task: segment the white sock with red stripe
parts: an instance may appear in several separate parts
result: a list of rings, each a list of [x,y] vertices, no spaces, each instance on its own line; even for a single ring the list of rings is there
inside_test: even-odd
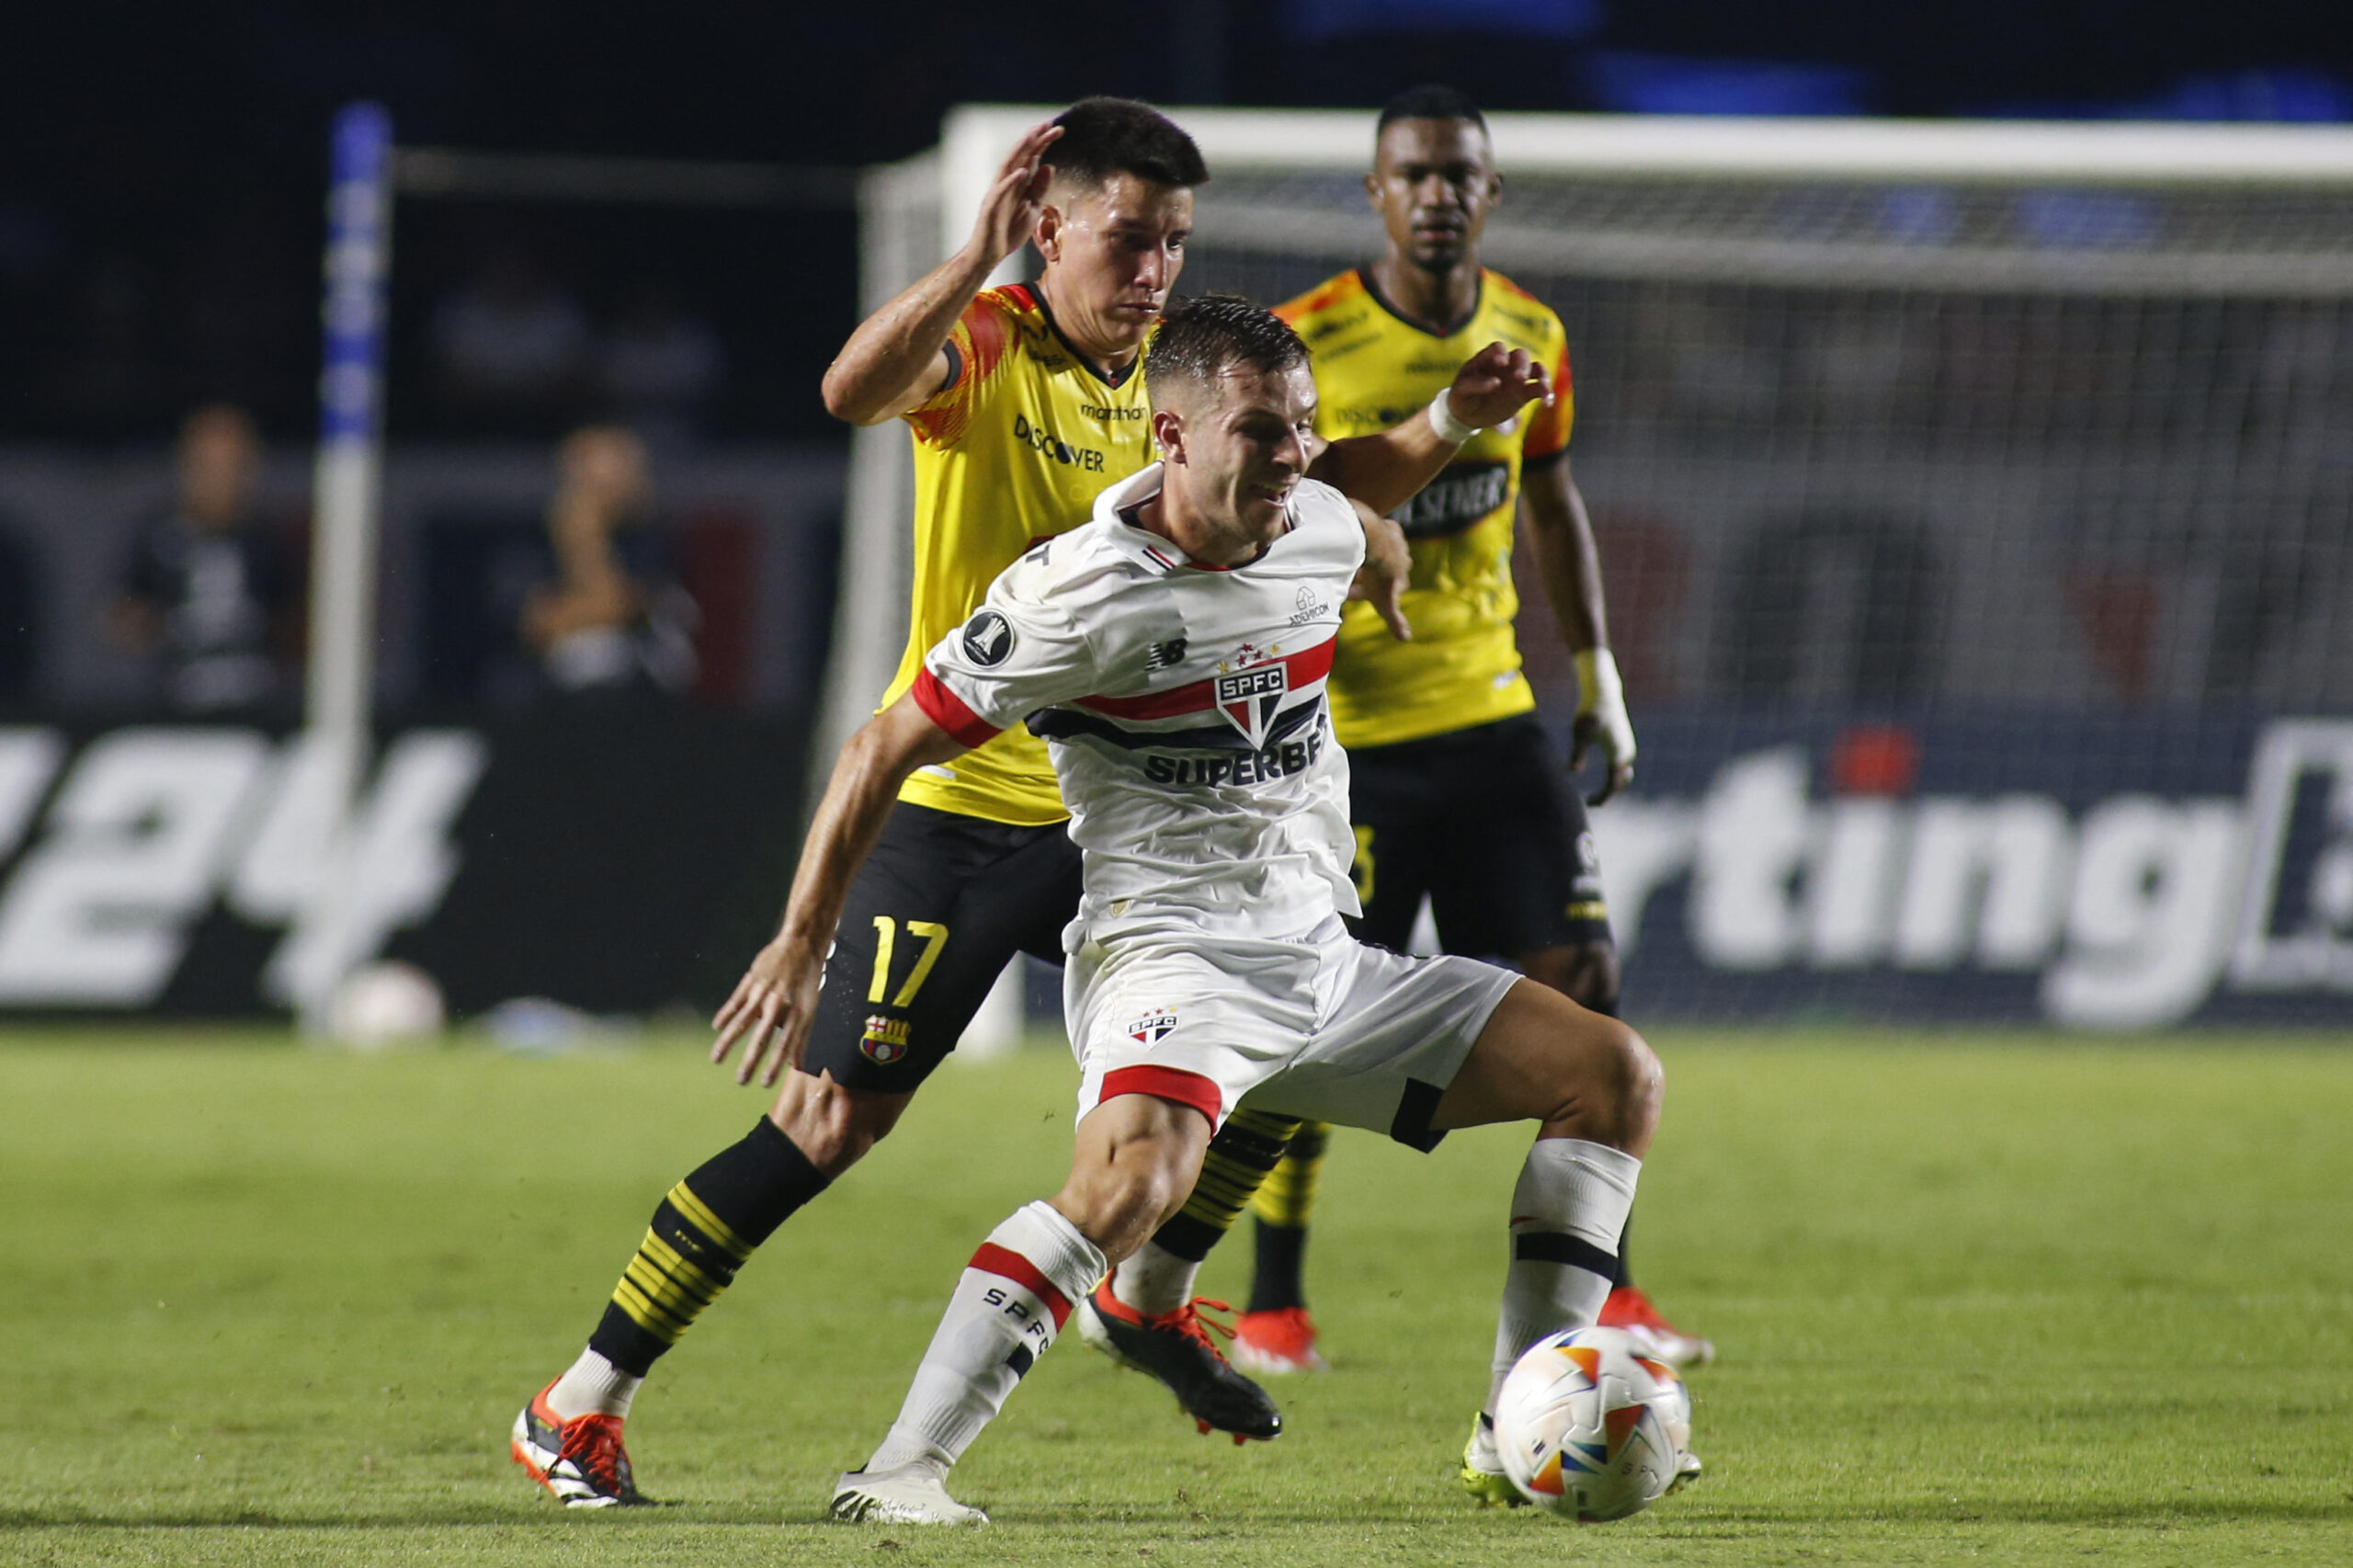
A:
[[[1485,1411],[1492,1415],[1502,1383],[1525,1350],[1552,1333],[1594,1324],[1611,1287],[1618,1242],[1632,1203],[1641,1163],[1635,1156],[1597,1142],[1574,1139],[1540,1139],[1532,1145],[1514,1191],[1509,1226],[1513,1246],[1503,1298]]]
[[[890,1433],[862,1468],[871,1473],[922,1460],[950,1467],[999,1410],[1024,1373],[1051,1346],[1074,1304],[1084,1299],[1107,1268],[1107,1259],[1067,1219],[1043,1201],[1029,1203],[996,1228],[966,1267]]]

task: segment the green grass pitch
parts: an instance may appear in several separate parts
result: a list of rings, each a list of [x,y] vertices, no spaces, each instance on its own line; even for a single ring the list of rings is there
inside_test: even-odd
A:
[[[761,1107],[675,1037],[624,1055],[517,1061],[475,1045],[357,1058],[236,1034],[14,1032],[1,1047],[0,1562],[922,1563],[1318,1564],[2245,1563],[2353,1562],[2353,1051],[2319,1038],[2088,1043],[2017,1037],[1659,1031],[1669,1099],[1638,1212],[1636,1262],[1669,1312],[1717,1338],[1723,1358],[1693,1377],[1704,1482],[1632,1521],[1595,1528],[1465,1506],[1450,1471],[1484,1375],[1518,1129],[1459,1135],[1427,1159],[1365,1135],[1338,1140],[1309,1271],[1335,1372],[1280,1384],[1291,1430],[1245,1450],[1197,1437],[1155,1388],[1070,1343],[1043,1361],[957,1474],[957,1491],[999,1521],[979,1534],[824,1524],[828,1483],[886,1425],[962,1257],[1015,1203],[1052,1189],[1066,1161],[1074,1072],[1058,1051],[945,1069],[889,1143],[764,1251],[642,1394],[630,1433],[643,1485],[670,1506],[621,1516],[568,1516],[529,1487],[504,1453],[515,1408],[574,1353],[666,1185],[750,1124]],[[1208,1293],[1244,1290],[1244,1246],[1211,1260]]]

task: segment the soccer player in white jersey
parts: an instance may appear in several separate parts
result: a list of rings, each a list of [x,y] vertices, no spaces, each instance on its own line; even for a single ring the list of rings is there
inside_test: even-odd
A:
[[[806,1038],[824,949],[853,873],[887,819],[899,780],[1024,722],[1047,739],[1084,865],[1081,909],[1066,933],[1065,1008],[1082,1074],[1074,1167],[1060,1193],[1020,1209],[987,1237],[964,1270],[895,1423],[863,1467],[839,1479],[831,1510],[845,1520],[978,1524],[986,1517],[949,1496],[947,1474],[1107,1268],[1142,1243],[1186,1199],[1213,1131],[1239,1104],[1370,1128],[1427,1150],[1449,1128],[1531,1119],[1539,1130],[1507,1210],[1512,1244],[1487,1397],[1529,1344],[1596,1318],[1662,1096],[1659,1063],[1632,1029],[1503,969],[1461,957],[1408,958],[1356,943],[1340,921],[1356,911],[1345,763],[1323,697],[1341,608],[1366,548],[1358,514],[1340,494],[1303,476],[1314,451],[1315,392],[1303,344],[1276,317],[1240,300],[1211,297],[1170,308],[1146,364],[1159,463],[1102,493],[1087,525],[1037,546],[996,580],[980,610],[935,646],[912,687],[846,746],[806,843],[784,926],[721,1009],[718,1051],[791,1061]]]

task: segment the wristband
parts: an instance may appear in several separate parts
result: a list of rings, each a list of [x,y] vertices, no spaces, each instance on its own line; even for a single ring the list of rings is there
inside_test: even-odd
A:
[[[1449,404],[1450,387],[1440,391],[1429,404],[1427,413],[1431,426],[1441,440],[1452,445],[1461,445],[1483,427],[1462,422],[1452,414]]]
[[[1624,705],[1622,682],[1612,653],[1607,647],[1574,652],[1573,656],[1579,685],[1579,713],[1589,713],[1612,708],[1622,711]]]

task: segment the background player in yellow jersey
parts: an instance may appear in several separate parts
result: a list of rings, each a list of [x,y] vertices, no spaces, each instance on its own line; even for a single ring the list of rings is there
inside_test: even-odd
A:
[[[620,1429],[642,1378],[775,1230],[889,1132],[1016,950],[1061,962],[1061,932],[1078,906],[1079,860],[1043,744],[1018,728],[907,781],[886,830],[858,871],[833,932],[781,932],[755,961],[747,984],[775,981],[747,1043],[738,1081],[782,1082],[775,1107],[745,1137],[690,1173],[665,1197],[582,1355],[517,1415],[511,1451],[539,1483],[571,1506],[639,1502]],[[996,655],[974,614],[991,582],[1037,540],[1085,523],[1097,492],[1149,464],[1152,436],[1140,356],[1179,270],[1203,164],[1188,136],[1152,108],[1120,99],[1087,99],[1024,138],[999,172],[965,247],[858,327],[824,381],[828,409],[854,424],[904,417],[915,449],[915,581],[907,657],[883,701],[896,700],[940,637],[963,626],[978,664]],[[1153,1331],[1162,1372],[1199,1420],[1245,1436],[1273,1437],[1280,1420],[1266,1395],[1210,1351],[1188,1312]],[[1379,513],[1394,508],[1439,469],[1461,438],[1425,420],[1328,451],[1314,471]],[[1455,380],[1450,407],[1470,424],[1504,420],[1546,388],[1543,370],[1525,355],[1497,347],[1474,358]],[[1383,607],[1391,616],[1406,559],[1402,534],[1370,515],[1367,541],[1391,556]],[[1036,284],[986,289],[990,273],[1031,240],[1046,264]],[[799,994],[809,942],[827,944],[821,992]],[[789,1044],[768,1050],[786,1017]]]
[[[1415,635],[1403,642],[1349,606],[1329,689],[1336,733],[1349,753],[1362,938],[1403,950],[1427,895],[1446,952],[1503,959],[1591,1009],[1615,1013],[1619,973],[1586,812],[1536,716],[1513,632],[1519,601],[1511,573],[1515,517],[1526,516],[1544,592],[1581,676],[1572,768],[1597,745],[1605,763],[1597,806],[1630,781],[1636,750],[1608,642],[1597,551],[1565,455],[1573,413],[1564,332],[1554,312],[1479,261],[1480,233],[1501,191],[1483,115],[1457,90],[1431,85],[1402,93],[1381,110],[1367,191],[1387,231],[1383,255],[1276,309],[1309,344],[1320,400],[1317,429],[1329,439],[1358,437],[1415,417],[1470,347],[1499,341],[1551,368],[1556,396],[1518,426],[1472,434],[1440,474],[1400,511],[1414,562],[1404,604]],[[1188,1205],[1096,1292],[1081,1327],[1096,1339],[1106,1317],[1189,1295],[1194,1268],[1246,1201],[1257,1213],[1257,1269],[1233,1358],[1261,1373],[1322,1367],[1302,1290],[1301,1265],[1328,1130],[1245,1108],[1222,1128]],[[1678,1365],[1708,1358],[1711,1346],[1666,1324],[1622,1272],[1601,1321],[1632,1328]],[[1465,1483],[1484,1499],[1509,1498],[1498,1464],[1466,1464]]]
[[[1449,467],[1397,515],[1410,540],[1414,569],[1404,602],[1416,638],[1402,643],[1350,614],[1330,686],[1336,730],[1350,754],[1363,937],[1402,949],[1426,895],[1447,952],[1499,956],[1593,1010],[1615,1013],[1620,980],[1585,804],[1562,773],[1538,720],[1513,633],[1519,602],[1511,574],[1515,515],[1526,519],[1544,594],[1580,676],[1570,769],[1597,747],[1605,773],[1589,803],[1600,806],[1631,779],[1636,746],[1608,642],[1597,551],[1566,456],[1574,407],[1563,329],[1553,311],[1479,261],[1480,233],[1502,190],[1483,115],[1461,92],[1433,85],[1402,93],[1381,110],[1367,191],[1387,233],[1383,256],[1277,308],[1310,345],[1321,401],[1319,432],[1333,438],[1386,426],[1417,410],[1442,381],[1430,370],[1464,343],[1505,342],[1551,367],[1557,396],[1512,431],[1482,431],[1464,443]],[[1299,1268],[1323,1137],[1313,1128],[1256,1198],[1260,1265],[1237,1358],[1266,1370],[1313,1356]],[[1712,1347],[1662,1321],[1622,1268],[1602,1322],[1634,1328],[1679,1365],[1708,1358]]]

